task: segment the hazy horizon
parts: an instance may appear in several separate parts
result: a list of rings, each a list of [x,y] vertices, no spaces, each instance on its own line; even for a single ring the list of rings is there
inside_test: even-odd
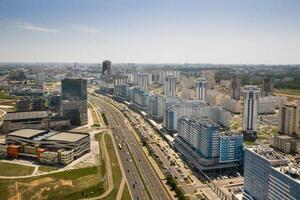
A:
[[[214,0],[209,1],[205,0],[155,0],[151,1],[141,0],[106,0],[67,1],[63,0],[59,1],[49,0],[42,1],[34,0],[0,0],[0,62],[23,63],[98,63],[105,59],[111,60],[115,63],[142,63],[146,64],[163,63],[182,64],[186,63],[231,64],[251,64],[255,65],[262,64],[273,65],[300,64],[300,12],[300,1],[294,0],[226,0],[222,1]]]

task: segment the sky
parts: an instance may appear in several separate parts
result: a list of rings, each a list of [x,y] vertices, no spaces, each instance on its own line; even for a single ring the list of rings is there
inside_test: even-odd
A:
[[[0,0],[0,62],[99,62],[109,58],[112,62],[157,63],[204,63],[227,64],[300,64],[300,0]]]

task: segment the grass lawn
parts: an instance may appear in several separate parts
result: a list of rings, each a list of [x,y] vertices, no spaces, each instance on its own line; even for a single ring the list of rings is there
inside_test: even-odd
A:
[[[59,168],[52,166],[47,166],[41,165],[40,167],[39,165],[38,171],[43,172],[49,172],[57,170]]]
[[[300,96],[300,89],[275,89],[275,93],[280,93],[290,95]]]
[[[108,152],[112,165],[112,173],[114,185],[114,189],[112,191],[105,199],[106,200],[115,200],[118,193],[119,187],[122,179],[122,175],[118,161],[115,150],[113,144],[112,139],[109,135],[105,135],[105,140]]]
[[[0,92],[0,99],[13,99],[15,98],[4,91],[2,89]]]
[[[34,171],[34,167],[27,166],[23,165],[16,164],[4,162],[0,162],[0,176],[17,176],[30,175]]]
[[[128,185],[126,184],[123,191],[122,195],[121,200],[130,200],[131,198],[128,187]]]
[[[0,199],[10,199],[8,198],[16,199],[19,197],[21,199],[78,199],[80,198],[98,196],[104,192],[103,187],[99,179],[98,171],[98,167],[90,167],[88,168],[76,169],[63,172],[36,177],[23,179],[14,179],[10,180],[4,179],[0,179]]]

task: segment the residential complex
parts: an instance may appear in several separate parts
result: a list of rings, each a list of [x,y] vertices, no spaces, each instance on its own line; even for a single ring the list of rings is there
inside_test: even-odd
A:
[[[244,87],[243,101],[243,121],[242,128],[246,140],[255,140],[256,138],[257,128],[257,124],[259,100],[259,88],[256,86],[250,85],[248,85]]]
[[[206,97],[207,89],[207,82],[206,78],[198,78],[196,82],[196,99],[199,100],[205,101]]]
[[[299,163],[295,157],[287,156],[279,152],[274,151],[274,149],[267,147],[258,146],[253,148],[245,148],[244,179],[244,191],[243,200],[263,200],[267,199],[282,200],[284,199],[289,200],[296,200],[300,199],[300,179],[299,181],[300,173],[300,167]]]
[[[164,91],[165,97],[175,97],[176,95],[176,76],[170,74],[166,76],[165,80],[165,84]]]
[[[218,124],[209,120],[205,120],[195,117],[191,117],[183,116],[178,119],[178,133],[177,137],[182,140],[188,144],[198,153],[202,156],[207,159],[218,159],[218,163],[237,162],[241,161],[243,149],[243,135],[239,134],[235,134],[231,132],[222,132]]]

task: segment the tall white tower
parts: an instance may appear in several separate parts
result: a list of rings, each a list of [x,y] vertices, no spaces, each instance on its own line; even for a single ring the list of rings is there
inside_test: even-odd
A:
[[[207,92],[207,82],[206,78],[198,78],[196,82],[196,99],[199,100],[205,101],[206,96]]]
[[[244,138],[247,140],[254,140],[256,139],[257,125],[258,111],[259,95],[260,89],[255,85],[247,85],[244,87],[243,100],[243,126]]]
[[[165,97],[175,97],[176,95],[176,76],[172,75],[167,75],[165,79],[165,87],[164,89]]]

